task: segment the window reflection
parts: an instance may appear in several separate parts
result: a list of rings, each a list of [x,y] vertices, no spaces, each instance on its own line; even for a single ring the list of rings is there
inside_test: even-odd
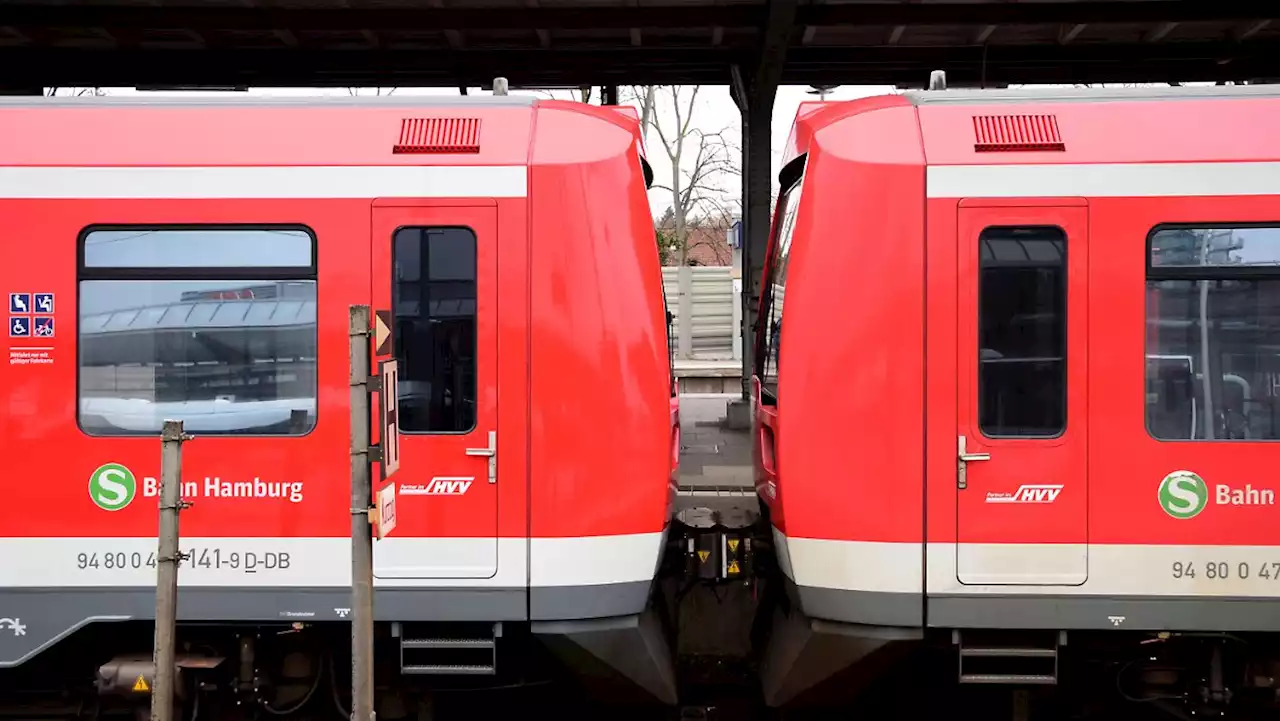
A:
[[[1148,430],[1156,438],[1164,440],[1276,440],[1280,433],[1280,228],[1175,228],[1154,232],[1151,242],[1151,267],[1147,279],[1146,414]]]
[[[295,229],[246,229],[236,228],[214,229],[166,229],[140,228],[113,230],[94,230],[84,240],[84,268],[238,268],[307,267],[312,265],[312,238],[306,231]]]
[[[1241,267],[1280,267],[1280,228],[1262,227],[1238,228],[1175,228],[1159,230],[1151,236],[1151,266],[1161,268],[1190,268],[1216,266]]]
[[[1146,414],[1149,433],[1161,440],[1273,440],[1280,436],[1280,299],[1280,227],[1185,227],[1160,229],[1151,236],[1151,265],[1147,279]]]
[[[79,413],[82,430],[93,435],[159,434],[164,419],[182,419],[187,430],[205,435],[303,434],[313,428],[316,419],[317,357],[316,288],[310,236],[302,231],[183,230],[180,238],[170,231],[96,231],[86,236],[78,300]],[[249,238],[264,266],[300,265],[295,278],[276,280],[262,277],[260,268],[250,268],[249,249],[240,238]],[[218,279],[184,277],[207,264],[219,268]],[[298,255],[297,234],[305,241],[304,254]],[[147,269],[143,275],[111,268]]]
[[[790,253],[803,181],[793,184],[783,195],[780,201],[783,211],[776,244],[775,257],[769,272],[769,279],[766,287],[765,310],[766,334],[762,368],[757,368],[763,389],[775,402],[778,397],[778,374],[780,355],[780,336]]]

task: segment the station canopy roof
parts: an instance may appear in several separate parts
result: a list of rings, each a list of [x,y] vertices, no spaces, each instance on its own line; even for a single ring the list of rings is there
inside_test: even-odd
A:
[[[1246,81],[1280,77],[1280,22],[1256,15],[1270,5],[1149,0],[1110,1],[762,0],[100,0],[90,3],[61,0],[0,0],[0,82],[9,93],[49,86],[488,86],[496,76],[507,77],[514,87],[567,87],[640,84],[730,84],[732,66],[751,78],[766,50],[786,46],[782,84],[927,84],[930,70],[945,69],[950,85],[1119,82]]]

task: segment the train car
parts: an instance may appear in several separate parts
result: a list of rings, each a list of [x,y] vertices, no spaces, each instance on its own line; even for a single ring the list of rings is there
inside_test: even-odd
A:
[[[180,666],[248,708],[282,711],[328,684],[312,704],[349,703],[343,673],[352,616],[348,308],[363,303],[389,321],[370,350],[399,362],[397,527],[373,547],[380,694],[469,682],[483,686],[558,668],[589,678],[625,679],[649,699],[674,700],[672,661],[649,601],[671,514],[677,423],[659,259],[646,192],[651,179],[635,112],[499,94],[493,96],[323,99],[55,98],[0,100],[0,213],[5,225],[0,273],[8,303],[8,365],[0,380],[0,433],[13,466],[0,517],[0,689],[47,688],[54,678],[144,700],[155,673],[150,661],[155,601],[160,434],[163,419],[180,419],[192,438],[183,448],[179,617]],[[548,650],[564,664],[542,664]]]
[[[801,107],[790,136],[765,268],[755,355],[756,484],[786,586],[763,671],[766,694],[776,705],[815,695],[834,674],[855,684],[888,665],[896,650],[942,643],[956,681],[1095,695],[1216,710],[1277,699],[1280,568],[1279,483],[1267,471],[1280,455],[1280,136],[1280,92],[1273,85],[1193,88],[1021,90],[929,90]]]

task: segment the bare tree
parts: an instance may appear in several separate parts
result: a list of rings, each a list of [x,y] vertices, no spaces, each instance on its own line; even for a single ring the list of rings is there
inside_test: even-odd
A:
[[[639,106],[640,123],[642,134],[647,145],[649,128],[653,120],[656,97],[656,88],[652,86],[631,86],[626,90],[619,89],[619,102],[624,102],[627,96]]]
[[[670,184],[652,186],[670,192],[672,209],[669,241],[673,244],[678,265],[688,264],[690,220],[724,210],[726,192],[720,182],[725,174],[733,175],[738,173],[730,143],[725,138],[726,128],[711,133],[695,126],[696,104],[700,86],[657,86],[632,90],[639,104],[642,126],[647,137],[649,127],[656,132],[671,164],[672,172]]]

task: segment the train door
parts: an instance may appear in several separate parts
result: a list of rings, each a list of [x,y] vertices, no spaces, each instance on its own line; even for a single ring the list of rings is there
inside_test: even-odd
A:
[[[393,356],[399,361],[398,420],[401,435],[396,528],[392,536],[375,544],[374,571],[378,578],[488,578],[498,573],[497,400],[496,205],[479,202],[468,205],[417,204],[374,208],[372,224],[373,308],[391,311]]]
[[[1076,585],[1084,583],[1088,573],[1087,380],[1087,207],[1083,200],[1031,207],[1009,203],[962,201],[958,221],[958,342],[957,579],[961,584]]]

